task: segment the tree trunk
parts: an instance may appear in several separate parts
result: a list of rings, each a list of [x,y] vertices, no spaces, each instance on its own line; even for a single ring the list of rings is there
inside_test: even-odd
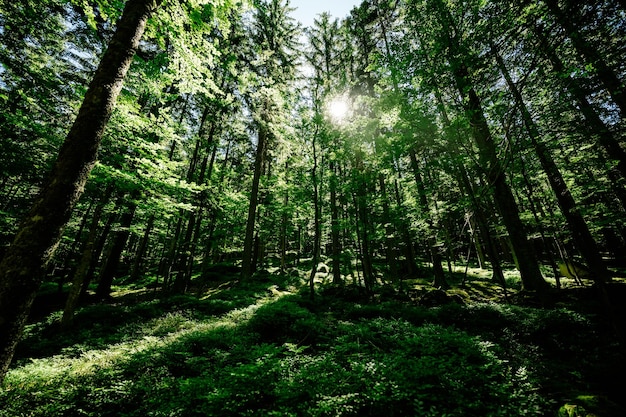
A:
[[[109,189],[96,208],[92,217],[87,238],[82,254],[82,256],[78,264],[73,277],[72,284],[64,309],[61,324],[63,328],[67,328],[72,324],[74,313],[79,301],[82,287],[86,277],[87,273],[92,261],[99,223],[103,213],[105,206],[109,200],[113,188],[112,184]]]
[[[368,293],[372,293],[375,282],[375,277],[370,246],[369,229],[369,219],[367,203],[367,182],[365,178],[366,173],[363,165],[363,161],[361,151],[357,151],[356,158],[356,172],[357,188],[355,196],[356,209],[358,213],[357,226],[360,224],[357,230],[357,236],[360,231],[360,241],[361,255],[363,270],[363,276],[365,287]]]
[[[13,242],[0,263],[0,332],[3,336],[0,340],[0,382],[4,377],[10,364],[18,340],[22,332],[29,311],[41,282],[43,269],[52,256],[77,201],[84,189],[84,185],[95,163],[98,148],[106,125],[111,115],[125,76],[145,28],[146,21],[159,5],[162,0],[128,0],[116,30],[87,90],[76,120],[70,130],[47,182],[38,196],[34,205],[24,219]]]
[[[187,274],[187,265],[190,260],[191,252],[191,247],[193,232],[195,228],[197,216],[195,212],[191,212],[189,215],[188,223],[184,234],[182,243],[177,255],[177,259],[174,263],[176,276],[173,285],[172,292],[180,294],[184,294],[188,285]]]
[[[114,208],[113,212],[109,216],[92,251],[90,263],[85,277],[82,283],[79,299],[83,299],[86,297],[88,290],[90,284],[95,275],[96,270],[112,227],[118,217],[116,209]],[[118,208],[120,198],[114,207]]]
[[[83,215],[81,223],[75,236],[74,241],[67,253],[62,270],[64,275],[66,274],[72,276],[76,268],[71,265],[76,261],[79,254],[83,252],[81,249],[85,245],[81,245],[82,237],[85,228],[89,222],[90,214],[92,218],[91,210],[95,203],[95,199],[92,199],[87,209]],[[62,274],[58,279],[61,286],[65,278]]]
[[[317,176],[317,165],[318,167],[316,144],[317,136],[319,131],[319,127],[317,124],[313,137],[312,147],[313,149],[313,167],[311,175],[313,187],[314,219],[314,241],[313,250],[312,265],[309,280],[309,285],[310,299],[313,300],[315,296],[314,281],[320,256],[321,228],[321,216],[319,200],[319,196]]]
[[[480,269],[484,269],[486,264],[486,260],[485,255],[482,244],[480,241],[480,232],[476,230],[476,222],[474,218],[474,213],[468,213],[469,230],[471,237],[471,239],[475,247],[477,256],[478,265]]]
[[[483,206],[477,197],[473,186],[471,182],[465,166],[455,158],[453,167],[457,174],[457,178],[461,190],[465,190],[466,195],[470,196],[471,205],[473,212],[473,217],[478,228],[479,236],[473,237],[476,244],[477,252],[481,266],[485,264],[484,253],[480,244],[480,238],[481,236],[489,259],[493,270],[493,279],[501,285],[504,291],[504,295],[508,302],[506,283],[499,256],[490,232],[489,222],[485,216]],[[444,102],[439,88],[435,88],[435,96],[441,110],[441,115],[444,121],[445,126],[449,128],[451,123],[445,108]],[[453,139],[451,143],[454,154],[460,154],[460,145],[457,139]]]
[[[140,242],[137,250],[135,255],[135,259],[131,270],[130,277],[131,281],[135,281],[139,278],[141,271],[141,267],[145,257],[148,245],[150,239],[150,235],[154,226],[155,219],[155,215],[151,214],[148,219],[144,232],[143,236]]]
[[[170,240],[168,249],[160,263],[159,272],[164,278],[163,285],[163,291],[167,293],[171,280],[172,268],[175,260],[177,245],[178,244],[182,228],[183,218],[184,211],[180,210],[173,235]]]
[[[242,278],[249,278],[254,271],[253,257],[255,229],[258,201],[260,179],[262,172],[263,164],[265,157],[265,152],[267,137],[267,132],[265,126],[260,126],[258,134],[258,140],[254,168],[253,180],[250,198],[242,259]]]
[[[388,198],[384,175],[380,174],[379,177],[379,183],[382,200],[382,220],[385,231],[385,248],[386,260],[389,267],[389,272],[392,282],[396,283],[398,278],[397,256],[396,251],[397,244],[394,238],[394,229],[392,225],[391,220]]]
[[[600,298],[607,312],[618,337],[623,344],[624,341],[624,330],[612,307],[605,283],[610,281],[611,277],[602,258],[599,248],[586,223],[576,207],[576,203],[564,179],[546,147],[540,140],[539,131],[523,101],[521,94],[512,80],[501,57],[493,50],[501,71],[522,113],[523,120],[530,137],[533,147],[544,170],[555,195],[560,208],[567,222],[577,247],[591,271],[592,278],[598,287]]]
[[[427,249],[433,268],[434,279],[433,286],[445,289],[449,288],[442,265],[442,258],[437,247],[437,242],[435,234],[435,228],[434,223],[430,215],[430,210],[423,180],[419,168],[417,157],[415,150],[411,147],[409,154],[419,196],[418,200],[427,222],[428,226]]]
[[[568,76],[565,86],[570,95],[576,102],[587,123],[586,127],[589,129],[590,137],[601,145],[610,159],[617,161],[615,169],[622,178],[626,179],[626,152],[600,117],[588,100],[584,88],[578,80]],[[535,26],[535,32],[540,40],[539,47],[551,63],[554,70],[560,76],[566,74],[565,66],[555,52],[549,45],[546,36],[541,28]]]
[[[280,251],[280,268],[281,272],[285,272],[287,263],[286,257],[287,247],[287,239],[288,217],[288,212],[287,212],[289,201],[289,191],[287,187],[285,187],[283,198],[283,204],[281,218],[280,235],[279,239]],[[288,159],[285,163],[285,185],[289,184],[289,162]]]
[[[339,210],[337,199],[337,175],[334,161],[330,161],[330,166],[331,175],[330,184],[330,201],[331,223],[332,258],[333,284],[342,284],[341,273],[341,269],[342,247],[340,237]]]
[[[417,276],[418,272],[416,265],[413,244],[410,233],[410,228],[407,219],[406,210],[403,203],[397,177],[394,181],[394,187],[396,202],[396,204],[400,211],[401,232],[404,242],[404,251],[406,275],[413,278]],[[402,277],[398,277],[398,282],[401,288],[402,284]]]
[[[130,227],[136,211],[137,205],[136,200],[140,194],[136,191],[131,193],[129,205],[121,217],[119,226],[120,230],[116,231],[114,237],[110,252],[106,262],[100,274],[100,278],[96,293],[97,298],[103,300],[109,297],[113,280],[117,272],[122,253],[127,243],[130,232]]]
[[[467,99],[466,107],[473,133],[474,140],[479,150],[481,166],[485,168],[488,182],[494,189],[494,199],[509,235],[513,251],[518,262],[523,287],[528,290],[535,291],[542,297],[546,295],[549,285],[542,276],[537,259],[532,247],[528,241],[525,228],[520,218],[518,207],[510,187],[506,181],[506,177],[497,155],[497,151],[478,96],[470,82],[467,68],[459,62],[455,62],[455,78],[459,93]]]
[[[610,276],[604,263],[597,244],[579,210],[566,182],[546,146],[540,139],[539,129],[532,119],[531,115],[525,104],[519,91],[510,76],[504,62],[496,50],[492,47],[492,52],[494,56],[520,111],[534,150],[546,175],[578,248],[589,267],[594,272],[593,276],[602,283],[609,280]]]

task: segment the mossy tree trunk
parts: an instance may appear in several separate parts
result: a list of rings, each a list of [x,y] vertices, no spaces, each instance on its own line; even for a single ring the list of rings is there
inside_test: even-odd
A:
[[[105,127],[111,115],[125,77],[144,31],[147,20],[160,4],[162,0],[128,0],[116,30],[88,88],[77,116],[60,151],[52,171],[31,209],[23,220],[13,241],[0,263],[0,359],[0,382],[7,372],[36,293],[41,283],[44,267],[51,258],[61,238],[63,230],[70,218],[73,208],[83,192],[86,181],[96,161],[97,153]]]

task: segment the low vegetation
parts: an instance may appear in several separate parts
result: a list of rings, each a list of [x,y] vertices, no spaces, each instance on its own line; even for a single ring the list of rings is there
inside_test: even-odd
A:
[[[550,308],[528,305],[518,290],[510,289],[512,304],[504,304],[501,291],[485,278],[470,277],[464,285],[434,297],[426,282],[404,282],[420,290],[398,292],[379,287],[371,298],[356,285],[336,286],[318,283],[316,298],[311,300],[299,274],[266,275],[242,282],[233,274],[225,274],[199,292],[167,297],[153,290],[135,291],[129,286],[118,287],[109,303],[87,305],[78,311],[73,329],[60,330],[60,310],[39,316],[28,326],[15,362],[0,391],[0,416],[378,416],[621,416],[624,362],[603,317],[599,315],[590,288],[562,289]]]

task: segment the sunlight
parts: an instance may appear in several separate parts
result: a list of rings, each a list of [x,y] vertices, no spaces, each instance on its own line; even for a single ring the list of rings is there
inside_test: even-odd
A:
[[[332,119],[337,122],[341,122],[347,117],[349,110],[349,106],[347,102],[344,98],[339,97],[332,100],[328,105],[328,113],[331,118]]]

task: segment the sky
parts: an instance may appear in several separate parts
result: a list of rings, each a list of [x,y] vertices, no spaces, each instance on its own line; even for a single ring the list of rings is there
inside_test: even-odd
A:
[[[328,12],[335,18],[342,18],[348,15],[351,9],[355,6],[361,3],[361,0],[291,0],[290,4],[292,7],[298,9],[291,14],[295,19],[300,21],[305,26],[312,26],[314,17],[323,12]]]

